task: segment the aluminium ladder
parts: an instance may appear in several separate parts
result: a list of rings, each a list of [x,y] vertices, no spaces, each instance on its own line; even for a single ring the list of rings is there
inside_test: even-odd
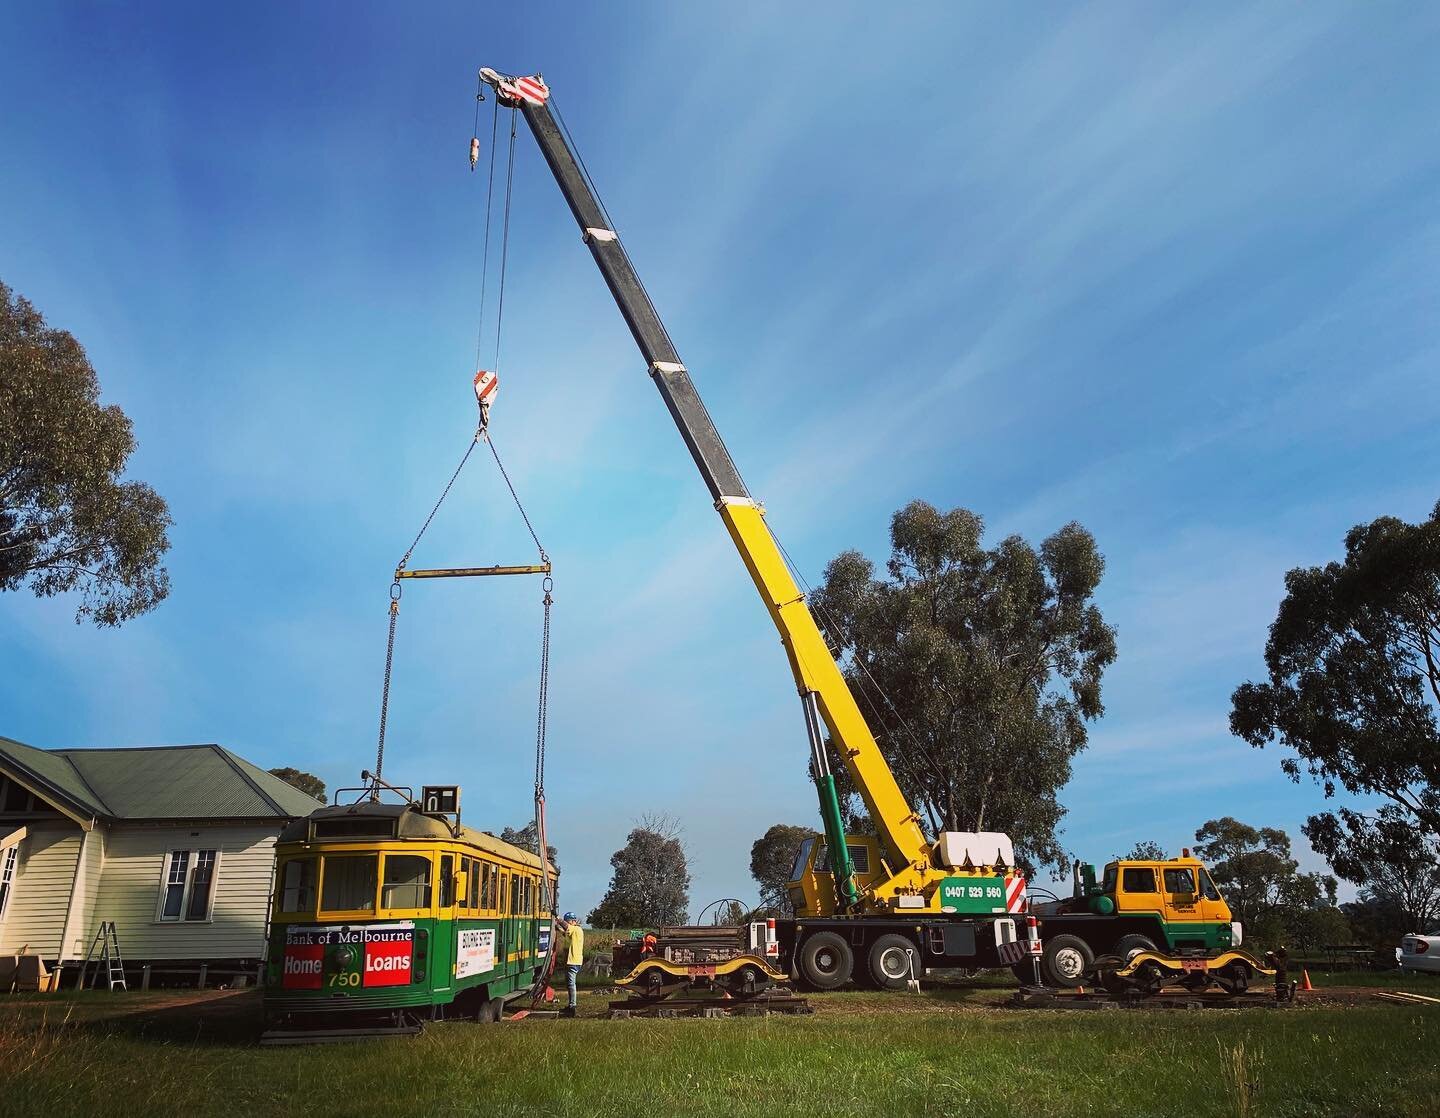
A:
[[[84,989],[87,970],[92,959],[96,961],[96,980],[104,972],[111,992],[117,989],[128,992],[120,952],[115,921],[102,921],[86,955],[80,975],[79,989]]]

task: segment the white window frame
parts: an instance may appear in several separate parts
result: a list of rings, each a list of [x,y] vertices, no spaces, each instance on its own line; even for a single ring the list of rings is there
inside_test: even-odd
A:
[[[4,886],[3,895],[0,899],[0,924],[4,921],[15,890],[15,880],[18,875],[18,860],[19,844],[18,842],[0,851],[0,883]]]
[[[223,853],[218,847],[212,849],[214,857],[211,874],[210,895],[205,918],[200,920],[187,919],[185,915],[189,908],[197,861],[202,848],[197,847],[183,850],[179,849],[167,850],[162,858],[154,922],[166,924],[196,925],[213,923]],[[172,863],[176,855],[183,852],[187,855],[186,870],[179,915],[175,917],[165,917],[164,909]]]

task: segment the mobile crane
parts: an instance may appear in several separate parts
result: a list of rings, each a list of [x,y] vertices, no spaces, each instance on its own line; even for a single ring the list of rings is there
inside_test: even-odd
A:
[[[1001,967],[1039,957],[1041,948],[1035,923],[1017,915],[1025,910],[1026,882],[1014,864],[1013,846],[1004,834],[948,832],[929,842],[889,767],[765,519],[765,511],[745,485],[552,108],[549,89],[541,76],[509,76],[485,67],[478,74],[503,106],[521,111],[636,342],[718,512],[781,637],[800,698],[825,839],[804,845],[790,890],[797,902],[795,919],[777,921],[768,941],[750,934],[756,950],[730,966],[745,971],[752,986],[756,964],[772,976],[775,957],[811,987],[831,990],[855,977],[885,987],[901,987],[931,967]],[[825,732],[876,826],[876,835],[845,836]],[[658,955],[640,960],[628,981],[659,980],[668,960]],[[686,967],[670,962],[665,978],[682,978]],[[696,973],[717,978],[714,961],[705,962]]]

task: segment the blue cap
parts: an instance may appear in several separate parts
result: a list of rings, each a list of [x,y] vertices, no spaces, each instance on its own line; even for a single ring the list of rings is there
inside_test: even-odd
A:
[[[575,913],[566,911],[561,918],[567,922],[575,922],[577,918]]]

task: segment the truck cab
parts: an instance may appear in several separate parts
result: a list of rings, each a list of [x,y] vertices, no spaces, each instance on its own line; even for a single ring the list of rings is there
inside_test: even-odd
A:
[[[1202,862],[1185,850],[1180,858],[1159,860],[1117,859],[1106,864],[1098,880],[1093,864],[1076,864],[1072,897],[1032,905],[1032,911],[1039,919],[1044,948],[1042,971],[1047,984],[1071,988],[1088,982],[1096,959],[1102,956],[1132,957],[1136,951],[1153,950],[1179,955],[1208,955],[1241,946],[1242,930]]]
[[[1156,944],[1176,951],[1211,950],[1240,945],[1241,933],[1232,925],[1231,912],[1204,865],[1196,858],[1187,856],[1163,861],[1118,860],[1107,864],[1099,887],[1092,898],[1092,912],[1109,902],[1116,917],[1154,920],[1160,937]]]

